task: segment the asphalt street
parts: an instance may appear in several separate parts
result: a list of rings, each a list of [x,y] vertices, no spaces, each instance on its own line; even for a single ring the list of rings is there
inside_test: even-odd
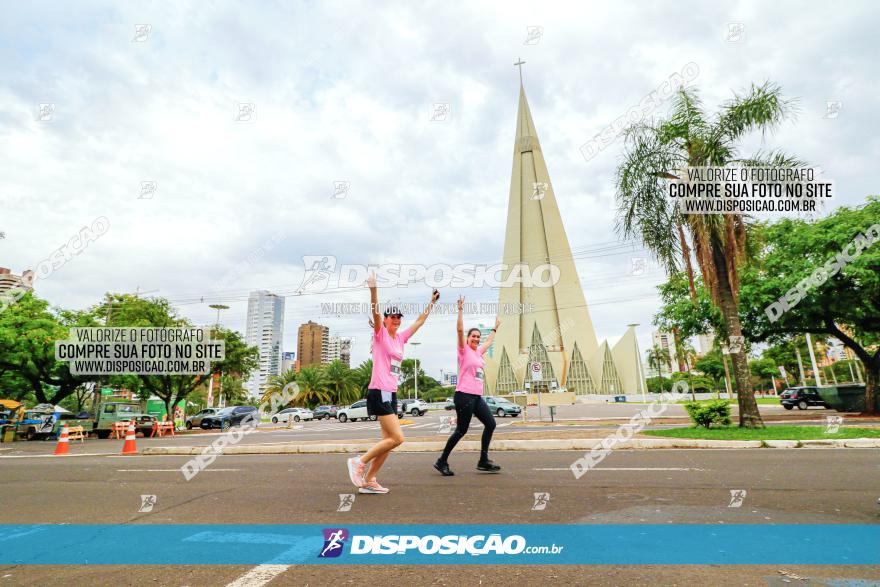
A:
[[[0,486],[3,523],[134,524],[268,524],[475,523],[585,524],[632,523],[768,524],[809,523],[880,524],[880,451],[872,449],[663,450],[614,452],[596,469],[576,480],[568,468],[580,453],[561,451],[534,453],[504,452],[494,458],[505,468],[501,474],[484,474],[475,470],[475,452],[454,453],[450,463],[457,475],[444,479],[431,468],[432,454],[402,453],[392,455],[379,479],[392,490],[388,495],[359,495],[347,478],[344,455],[225,455],[187,482],[179,470],[188,457],[114,456],[3,459]],[[629,585],[639,583],[691,585],[768,585],[811,584],[792,577],[813,577],[813,584],[869,585],[845,580],[880,581],[880,569],[850,566],[823,567],[719,566],[575,566],[413,567],[305,566],[258,568],[238,565],[170,567],[138,566],[0,567],[0,585],[69,585],[83,582],[98,585],[237,585],[311,585],[379,583],[389,585],[515,585],[552,584]],[[142,513],[142,495],[155,495],[153,510]],[[350,511],[339,511],[342,495],[355,495]],[[535,509],[535,493],[550,494],[544,509]],[[733,490],[746,491],[740,506],[730,507]]]

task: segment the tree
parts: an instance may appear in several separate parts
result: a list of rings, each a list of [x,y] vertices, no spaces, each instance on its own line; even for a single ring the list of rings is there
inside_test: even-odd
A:
[[[296,382],[299,387],[299,391],[289,405],[295,406],[312,408],[319,405],[329,404],[331,401],[331,397],[327,390],[326,381],[322,370],[316,366],[310,366],[302,368],[296,376]]]
[[[755,381],[756,387],[763,389],[768,386],[772,385],[773,377],[779,373],[774,361],[769,358],[760,358],[751,360],[749,364],[751,372]]]
[[[15,303],[9,305],[0,315],[0,380],[11,385],[3,390],[13,397],[22,399],[32,394],[37,403],[57,404],[74,393],[78,387],[95,378],[91,376],[74,375],[70,373],[68,362],[55,360],[55,341],[67,339],[71,326],[94,326],[98,325],[88,314],[57,311],[50,311],[47,302],[28,292]]]
[[[415,389],[415,371],[416,359],[403,359],[401,363],[401,375],[400,388],[401,392],[405,392],[409,397],[409,393]],[[419,388],[421,392],[425,374],[420,363],[418,368]]]
[[[360,399],[361,395],[360,390],[356,382],[355,375],[351,369],[339,360],[335,360],[323,367],[323,372],[325,384],[330,395],[331,403],[338,405],[349,405]]]
[[[253,370],[258,368],[259,352],[257,348],[245,345],[242,335],[235,331],[219,328],[211,331],[212,338],[224,340],[225,358],[221,361],[212,361],[209,374],[191,375],[137,375],[143,394],[157,396],[163,401],[168,414],[173,414],[172,406],[176,406],[198,387],[204,384],[216,373],[236,374],[239,378],[246,378]],[[188,321],[178,316],[168,301],[162,298],[143,298],[127,294],[111,294],[107,293],[103,302],[90,311],[93,316],[104,319],[107,326],[122,327],[185,327],[190,326]]]
[[[856,208],[840,207],[832,214],[815,222],[799,219],[787,219],[760,226],[760,249],[743,274],[742,297],[743,319],[753,340],[780,343],[800,334],[809,333],[837,338],[857,356],[864,366],[866,386],[865,409],[867,414],[875,414],[875,397],[880,376],[880,198],[870,197],[865,205]]]
[[[352,370],[354,383],[360,391],[361,397],[365,397],[372,375],[372,367],[373,363],[371,359],[360,364],[356,369]]]
[[[739,159],[736,144],[749,132],[771,130],[793,113],[792,104],[782,99],[780,89],[768,82],[724,104],[714,119],[707,119],[696,91],[684,86],[674,97],[670,118],[654,124],[637,124],[625,129],[625,159],[618,169],[616,185],[619,210],[619,228],[625,237],[638,237],[666,267],[668,273],[675,274],[684,266],[692,298],[697,301],[691,251],[715,306],[720,310],[724,327],[723,334],[738,342],[742,334],[738,305],[739,287],[738,269],[746,256],[748,227],[744,217],[732,214],[686,215],[666,197],[666,182],[687,173],[687,167],[722,166],[732,163],[750,166],[796,166],[802,162],[778,152],[767,156],[760,153],[749,159]],[[749,381],[749,374],[745,350],[733,344],[731,355],[733,359],[739,407],[739,423],[740,427],[761,428],[763,424]]]
[[[673,383],[670,379],[660,376],[655,377],[650,377],[646,379],[648,392],[651,393],[660,393],[664,391],[671,391]]]
[[[725,371],[721,353],[717,348],[712,350],[696,360],[693,367],[698,371],[710,377],[715,381],[723,381],[725,375]]]
[[[220,376],[219,394],[224,398],[226,406],[246,402],[249,398],[248,393],[244,386],[242,378],[234,374],[229,373],[225,373]]]
[[[671,359],[669,350],[658,345],[656,345],[649,349],[646,354],[649,366],[657,371],[658,374],[661,378],[663,375],[663,366],[669,366]]]
[[[772,361],[780,378],[783,374],[778,371],[779,366],[784,367],[785,375],[784,379],[788,385],[797,385],[799,381],[800,366],[798,364],[797,355],[794,348],[801,347],[805,349],[805,341],[800,337],[790,337],[785,339],[781,339],[779,343],[770,346],[763,351],[762,356]],[[801,350],[802,356],[806,353],[806,350]]]

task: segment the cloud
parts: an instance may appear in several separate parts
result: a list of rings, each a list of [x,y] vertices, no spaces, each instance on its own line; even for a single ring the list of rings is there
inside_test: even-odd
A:
[[[39,293],[58,305],[76,308],[95,303],[105,291],[159,291],[195,322],[213,322],[214,284],[234,267],[246,268],[236,286],[224,289],[224,323],[243,330],[247,293],[255,288],[292,292],[302,280],[302,255],[333,254],[343,263],[492,261],[500,258],[506,219],[518,79],[513,63],[520,56],[529,99],[572,248],[592,248],[614,240],[613,174],[621,149],[618,141],[587,163],[577,149],[688,62],[699,64],[698,86],[710,110],[753,82],[778,81],[788,95],[800,97],[801,115],[769,137],[750,136],[743,151],[780,146],[824,168],[842,190],[837,204],[857,204],[877,188],[870,173],[880,153],[873,97],[878,93],[870,3],[805,10],[743,1],[731,7],[675,2],[647,5],[541,6],[528,2],[406,4],[341,3],[207,6],[192,2],[145,6],[78,3],[75,7],[41,2],[3,9],[0,133],[3,264],[17,273],[42,259],[99,215],[111,219],[111,231],[39,286]],[[577,263],[599,337],[618,337],[629,322],[640,322],[640,345],[648,349],[659,269],[637,278],[629,274],[632,257],[648,256],[637,250],[614,255],[586,254]],[[288,297],[284,347],[294,350],[297,325],[313,318],[340,334],[356,336],[352,361],[367,359],[366,317],[320,317],[320,296]],[[429,374],[454,368],[452,318],[433,317],[419,336],[425,344],[417,350]],[[251,263],[247,258],[277,232],[286,235],[282,244]],[[745,24],[743,40],[733,44],[725,38],[730,21]],[[423,285],[386,294],[416,300],[428,297]],[[236,103],[254,104],[254,121],[236,121]],[[40,123],[35,115],[38,103],[54,103],[53,120]],[[839,118],[823,119],[827,99],[843,103]],[[525,46],[527,26],[543,26],[540,42]],[[448,120],[430,120],[436,103],[449,103]],[[158,188],[152,199],[139,199],[143,181],[155,181]],[[336,180],[351,182],[345,199],[331,198]],[[148,39],[134,42],[136,23],[151,25]],[[493,300],[497,291],[466,292],[470,297]],[[342,295],[338,301],[366,299],[366,291]],[[450,302],[459,292],[444,292]]]

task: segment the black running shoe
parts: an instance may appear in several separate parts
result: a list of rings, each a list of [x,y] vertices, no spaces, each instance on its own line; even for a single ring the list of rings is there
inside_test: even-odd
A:
[[[478,463],[476,468],[481,471],[492,472],[499,472],[501,469],[501,467],[497,465],[487,458],[486,460],[480,460]]]
[[[437,470],[444,476],[452,476],[455,474],[450,469],[447,462],[441,461],[439,460],[435,462],[434,467]]]

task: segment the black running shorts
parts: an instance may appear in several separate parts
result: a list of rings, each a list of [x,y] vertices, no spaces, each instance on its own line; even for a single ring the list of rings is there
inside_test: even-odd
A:
[[[369,389],[367,393],[367,409],[368,415],[372,416],[397,415],[397,396],[396,392],[392,392],[390,401],[382,401],[382,390],[374,389]]]

